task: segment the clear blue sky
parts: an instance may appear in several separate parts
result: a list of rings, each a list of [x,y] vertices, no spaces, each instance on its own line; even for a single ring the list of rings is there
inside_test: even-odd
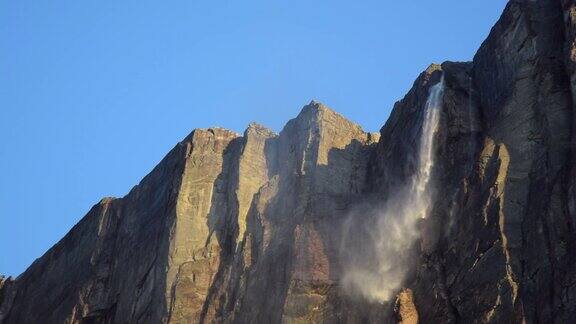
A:
[[[256,121],[277,131],[311,99],[319,100],[371,131],[377,131],[384,123],[394,102],[405,94],[418,74],[431,63],[447,60],[470,60],[505,6],[506,0],[386,1],[193,1],[104,0],[92,1],[52,0],[46,1],[0,0],[0,255],[0,274],[17,275],[54,244],[103,196],[122,196],[157,164],[168,151],[194,128],[220,126],[241,132],[249,122]]]

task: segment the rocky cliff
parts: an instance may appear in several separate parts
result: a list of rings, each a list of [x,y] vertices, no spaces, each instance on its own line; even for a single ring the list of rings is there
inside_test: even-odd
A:
[[[253,123],[242,135],[219,128],[194,131],[174,147],[156,168],[123,198],[106,198],[99,202],[67,235],[16,279],[0,277],[0,323],[280,323],[336,322],[469,323],[576,323],[576,121],[574,102],[576,98],[576,4],[567,0],[511,0],[472,62],[432,65],[421,74],[405,98],[397,103],[379,135],[369,133],[318,102],[309,103],[279,134]],[[421,147],[433,85],[443,84],[440,115],[433,133],[433,164],[423,199],[426,213],[407,226],[397,206],[410,206],[412,197],[404,189],[421,170]],[[377,286],[384,284],[395,293],[392,298],[348,288],[346,279],[351,264],[365,272],[376,271]],[[392,251],[379,260],[372,260],[381,250]],[[384,223],[384,231],[372,231]]]

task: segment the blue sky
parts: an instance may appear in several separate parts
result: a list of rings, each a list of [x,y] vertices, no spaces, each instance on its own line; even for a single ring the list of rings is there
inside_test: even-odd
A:
[[[0,0],[0,252],[0,274],[17,275],[54,244],[97,202],[104,196],[122,196],[158,163],[165,154],[194,128],[220,126],[240,132],[253,120],[277,131],[311,99],[319,100],[371,131],[377,131],[386,121],[393,103],[405,94],[419,73],[433,62],[470,60],[505,6],[506,0],[386,1],[196,1],[192,0],[154,1],[142,0],[50,1]]]

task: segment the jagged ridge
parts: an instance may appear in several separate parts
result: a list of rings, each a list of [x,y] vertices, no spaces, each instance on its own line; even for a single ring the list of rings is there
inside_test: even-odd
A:
[[[318,102],[311,102],[278,134],[252,123],[242,136],[223,129],[196,130],[175,147],[150,174],[124,198],[101,200],[66,236],[15,280],[0,279],[0,323],[122,322],[399,322],[576,322],[575,264],[576,182],[574,119],[575,81],[575,5],[565,0],[511,1],[472,62],[433,65],[420,75],[406,97],[398,102],[379,135],[370,134]],[[428,90],[443,74],[446,84],[440,130],[436,135],[435,200],[429,217],[419,225],[422,236],[414,250],[416,259],[396,302],[373,303],[342,290],[341,235],[346,222],[369,222],[376,208],[415,172],[415,157]],[[358,246],[365,240],[359,235]]]

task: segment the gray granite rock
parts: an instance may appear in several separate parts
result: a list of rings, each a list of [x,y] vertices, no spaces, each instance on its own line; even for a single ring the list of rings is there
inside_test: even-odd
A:
[[[278,134],[254,123],[241,135],[219,128],[196,130],[170,151],[160,164],[123,198],[104,198],[59,242],[15,279],[0,277],[0,323],[364,323],[368,322],[405,323],[576,323],[576,120],[574,103],[576,98],[576,4],[567,0],[511,0],[472,62],[433,64],[420,75],[404,99],[399,101],[379,134],[371,134],[320,103],[312,102]],[[372,225],[380,207],[414,175],[429,89],[443,78],[445,83],[439,127],[436,133],[430,215],[418,223],[418,239],[406,249],[412,261],[397,289],[397,298],[378,302],[350,293],[342,284],[346,263],[343,252],[363,253],[366,231],[344,231]]]

